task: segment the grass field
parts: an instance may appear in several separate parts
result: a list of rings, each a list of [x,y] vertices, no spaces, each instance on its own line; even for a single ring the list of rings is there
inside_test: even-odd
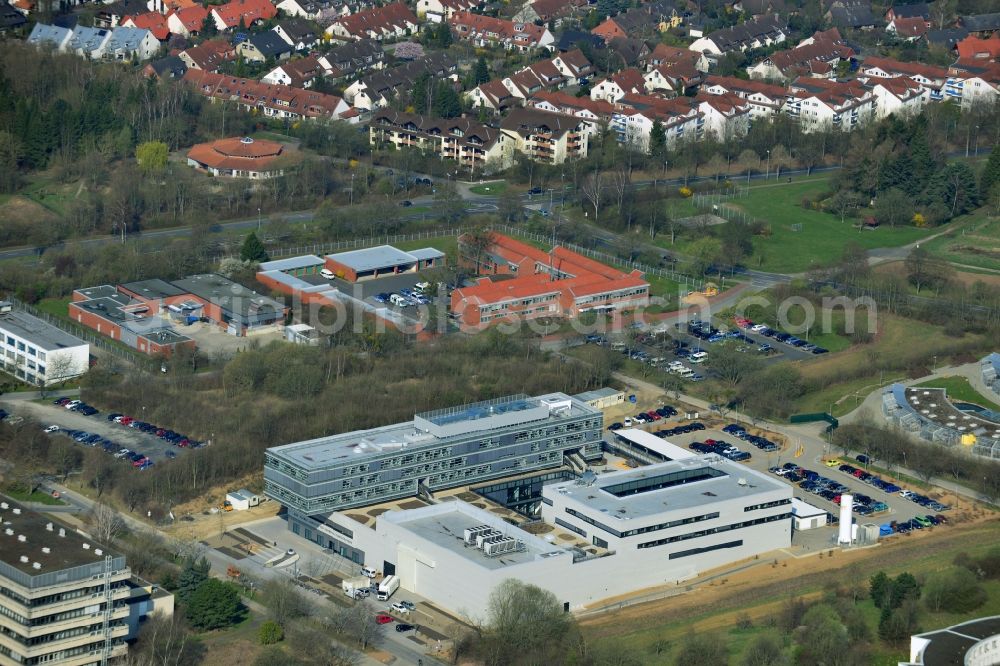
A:
[[[855,243],[867,249],[906,245],[934,233],[934,229],[918,229],[913,227],[883,228],[859,232],[850,219],[843,222],[834,215],[819,211],[805,209],[800,205],[803,198],[817,196],[829,187],[828,178],[822,177],[794,182],[752,187],[747,197],[734,200],[729,205],[769,224],[771,236],[754,238],[755,256],[747,263],[754,268],[785,273],[803,272],[814,265],[827,265],[837,260],[848,243]],[[793,225],[802,224],[800,231],[793,231]]]
[[[7,488],[3,490],[5,494],[16,500],[26,502],[33,502],[53,506],[57,506],[66,504],[63,500],[51,496],[51,494],[37,490],[30,494],[21,490]]]
[[[957,376],[948,376],[946,377],[938,378],[916,385],[920,387],[935,388],[941,388],[946,390],[947,396],[952,401],[966,402],[976,404],[1000,412],[1000,405],[984,396],[971,386],[970,382],[965,377]]]
[[[470,187],[471,192],[478,195],[485,195],[485,196],[502,194],[507,188],[507,181],[492,181]]]
[[[985,211],[981,210],[955,221],[956,227],[955,232],[932,239],[922,246],[949,262],[992,270],[1000,270],[1000,218],[989,217]]]
[[[60,299],[58,298],[46,298],[38,302],[35,307],[48,314],[64,319],[68,319],[68,305],[72,299],[68,298]]]

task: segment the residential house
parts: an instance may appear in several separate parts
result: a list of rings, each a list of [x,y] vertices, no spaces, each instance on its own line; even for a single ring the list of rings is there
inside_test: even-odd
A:
[[[457,12],[448,21],[457,37],[481,47],[499,46],[508,50],[527,51],[539,48],[552,48],[555,41],[551,32],[545,27],[527,23],[517,22],[466,12]]]
[[[4,0],[0,4],[0,34],[5,34],[18,31],[27,23],[26,17],[8,2]]]
[[[751,17],[757,17],[765,15],[780,13],[785,13],[787,10],[784,0],[736,0],[732,5],[733,10],[742,13]]]
[[[385,61],[385,54],[381,43],[374,40],[358,40],[339,45],[319,57],[319,64],[324,68],[326,76],[334,79],[353,76],[360,72],[372,69],[383,69]]]
[[[94,17],[94,27],[109,29],[118,26],[124,17],[143,13],[149,10],[147,4],[141,0],[117,0],[107,4],[101,4]]]
[[[614,106],[606,100],[592,100],[586,97],[580,97],[561,91],[542,91],[535,94],[526,104],[535,108],[555,113],[570,115],[591,121],[591,126],[587,129],[593,129],[596,133],[600,123],[610,121],[614,113]]]
[[[945,97],[959,103],[963,110],[969,110],[978,105],[989,105],[996,104],[1000,98],[1000,64],[981,59],[960,59],[949,67],[949,77],[945,85]]]
[[[317,21],[325,14],[331,18],[339,15],[345,16],[350,14],[350,7],[342,1],[334,0],[280,0],[276,5],[277,9],[281,10],[285,15]]]
[[[849,61],[856,53],[842,40],[835,27],[825,32],[818,32],[805,42],[792,49],[775,51],[747,70],[751,78],[784,81],[792,80],[801,76],[811,76],[819,78],[835,78],[838,65],[843,61]]]
[[[495,79],[481,84],[464,94],[472,108],[483,108],[496,112],[500,112],[520,104],[523,98],[514,96],[503,81]]]
[[[1000,31],[1000,12],[985,14],[961,16],[959,20],[959,25],[971,34],[981,37],[987,37]]]
[[[586,82],[597,70],[581,50],[578,48],[563,52],[553,58],[551,62],[565,78],[567,86],[577,85]]]
[[[605,43],[602,38],[589,32],[568,29],[561,33],[556,48],[561,52],[567,51],[579,48],[583,45],[593,49],[601,49],[605,47]]]
[[[545,88],[545,84],[535,73],[531,68],[527,68],[502,79],[502,83],[514,98],[522,101]]]
[[[370,8],[335,20],[326,28],[326,33],[334,37],[346,40],[373,39],[377,40],[394,39],[415,33],[418,27],[418,19],[406,5],[400,2],[394,2],[383,6]]]
[[[621,63],[622,67],[638,67],[643,70],[647,65],[648,59],[652,52],[650,46],[642,39],[626,37],[616,37],[607,42],[606,46],[608,53],[608,61],[616,64]]]
[[[245,40],[240,42],[236,48],[237,55],[241,57],[248,62],[255,63],[283,60],[287,59],[292,53],[292,48],[280,35],[273,31],[265,31],[260,33],[252,34]]]
[[[158,53],[161,45],[150,30],[120,26],[111,30],[111,36],[103,48],[102,55],[104,59],[124,61],[131,60],[148,60]]]
[[[257,24],[277,17],[277,8],[268,0],[230,0],[229,3],[211,8],[211,15],[216,24],[217,30],[224,31],[241,27],[245,29]]]
[[[373,146],[391,144],[398,148],[411,147],[439,155],[444,159],[452,159],[472,171],[493,171],[505,169],[512,164],[513,142],[501,131],[464,118],[445,119],[384,109],[373,114],[369,127],[370,142]]]
[[[260,79],[262,83],[291,86],[306,89],[312,87],[315,79],[324,75],[324,69],[320,63],[318,55],[314,54],[306,57],[287,61],[278,65]]]
[[[178,55],[185,63],[188,68],[214,72],[224,63],[235,58],[235,50],[227,41],[220,39],[212,39],[181,51]]]
[[[929,23],[921,17],[898,17],[889,21],[886,27],[886,32],[890,33],[900,40],[911,42],[916,41],[925,36],[930,27]]]
[[[920,113],[929,99],[929,91],[912,78],[902,76],[893,78],[873,78],[872,92],[876,100],[876,117],[880,119],[892,115],[903,117],[911,117]]]
[[[190,7],[184,8],[171,12],[167,17],[167,27],[171,33],[188,37],[200,34],[206,20],[209,16],[209,11],[200,5],[195,5]]]
[[[256,111],[267,117],[295,120],[300,119],[344,120],[356,123],[357,113],[340,97],[288,86],[272,85],[252,80],[190,68],[182,78],[198,92],[214,101],[231,102],[248,111]]]
[[[718,140],[723,142],[742,137],[748,133],[751,125],[751,106],[749,102],[737,95],[732,93],[713,94],[701,91],[694,100],[698,103],[698,110],[704,119],[702,130],[705,136],[712,135]]]
[[[893,59],[874,56],[867,56],[859,68],[858,78],[871,85],[880,79],[889,79],[901,77],[907,77],[919,83],[928,93],[927,100],[932,101],[940,101],[944,99],[944,88],[949,76],[947,68],[939,67],[916,62],[906,62]]]
[[[690,60],[671,64],[662,64],[651,69],[645,75],[645,90],[650,91],[669,91],[675,94],[683,94],[698,87],[702,83],[703,75]]]
[[[405,63],[399,66],[368,73],[343,90],[345,97],[355,108],[371,110],[387,106],[390,100],[400,92],[406,93],[411,90],[416,80],[425,73],[436,79],[452,77],[457,68],[456,63],[445,53],[435,53],[423,59]]]
[[[1000,33],[995,33],[986,39],[971,35],[957,43],[956,48],[961,59],[966,60],[989,60],[996,61],[1000,56]]]
[[[616,102],[627,94],[640,94],[646,91],[646,82],[641,72],[634,68],[628,68],[615,73],[592,86],[589,97],[594,100],[605,100],[611,102]]]
[[[647,72],[662,65],[672,65],[687,62],[693,65],[697,63],[700,54],[690,51],[689,49],[672,46],[662,43],[658,43],[646,59]]]
[[[158,41],[165,42],[169,39],[171,32],[168,25],[168,20],[166,16],[157,12],[145,12],[145,13],[124,17],[121,21],[120,25],[124,26],[149,30]]]
[[[550,164],[560,164],[570,160],[585,158],[588,152],[590,130],[588,126],[590,121],[571,115],[552,113],[534,108],[520,108],[512,110],[501,122],[500,130],[513,141],[514,150],[530,159]]]
[[[36,23],[33,28],[27,39],[27,43],[31,44],[37,47],[47,47],[56,50],[63,50],[71,39],[73,34],[72,30],[42,23]]]
[[[318,38],[310,23],[301,19],[294,18],[283,20],[272,29],[277,34],[295,51],[304,51],[310,49],[318,42]]]
[[[928,4],[923,2],[911,4],[895,4],[888,9],[885,15],[885,19],[887,23],[899,18],[921,18],[927,22],[930,20],[930,10]]]
[[[949,51],[954,51],[958,43],[968,36],[968,31],[960,27],[958,28],[932,29],[927,32],[925,38],[929,46],[936,47]]]
[[[187,70],[187,66],[179,56],[173,55],[169,55],[147,63],[143,70],[144,74],[149,77],[159,79],[181,79]]]
[[[670,28],[680,24],[681,18],[673,4],[664,0],[646,3],[637,8],[632,8],[620,14],[610,17],[590,31],[608,42],[615,38],[624,37],[652,37]]]
[[[765,47],[784,42],[787,38],[788,28],[784,20],[777,15],[768,15],[740,24],[718,30],[694,41],[688,48],[693,51],[704,52],[719,55],[731,52]]]
[[[760,119],[769,119],[781,113],[786,97],[786,91],[784,87],[754,80],[749,81],[735,77],[713,76],[708,76],[701,89],[704,92],[717,95],[733,94],[748,102],[750,109],[750,122]]]
[[[873,93],[857,81],[844,82],[806,77],[801,77],[790,84],[784,109],[785,113],[798,122],[803,131],[807,132],[815,130],[832,129],[850,131],[863,125],[874,118],[876,102]]]
[[[104,55],[105,48],[112,36],[112,31],[108,30],[77,25],[72,32],[72,37],[66,45],[64,50],[86,58],[99,59]]]
[[[832,26],[841,29],[849,29],[872,30],[878,22],[872,9],[870,0],[834,0],[824,17]]]
[[[470,12],[474,10],[479,3],[473,0],[417,0],[416,6],[418,18],[424,18],[429,21],[436,23],[447,22],[455,14],[459,12]]]
[[[701,139],[704,116],[692,99],[684,97],[669,99],[652,95],[628,94],[615,104],[616,109],[611,119],[610,128],[614,131],[618,142],[647,153],[650,149],[650,137],[652,129],[656,123],[660,123],[665,133],[667,146],[672,148],[682,141]]]

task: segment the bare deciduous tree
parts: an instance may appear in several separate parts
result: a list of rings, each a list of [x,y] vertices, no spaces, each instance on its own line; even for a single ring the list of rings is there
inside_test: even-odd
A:
[[[598,221],[604,187],[603,184],[602,172],[598,170],[585,179],[581,187],[581,191],[585,199],[593,209],[594,213],[594,219],[595,225]]]
[[[117,511],[103,502],[99,502],[93,506],[89,516],[89,528],[94,537],[103,543],[110,544],[126,530],[125,521]]]

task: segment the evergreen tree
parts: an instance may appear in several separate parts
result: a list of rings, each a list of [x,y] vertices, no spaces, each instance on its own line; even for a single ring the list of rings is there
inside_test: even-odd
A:
[[[435,41],[438,46],[443,49],[447,49],[452,44],[453,40],[450,28],[447,22],[442,21],[438,27]]]
[[[412,98],[412,105],[416,113],[421,114],[427,113],[430,105],[428,100],[431,81],[429,73],[423,72],[417,78],[413,85],[411,96]]]
[[[204,38],[215,36],[218,32],[216,23],[210,12],[203,21],[199,33],[199,35]]]
[[[980,187],[979,189],[981,198],[985,200],[988,196],[994,184],[1000,183],[1000,146],[995,145],[991,151],[989,159],[980,176]]]
[[[246,238],[241,248],[240,256],[243,261],[251,261],[259,263],[264,262],[269,260],[269,256],[263,244],[253,231]]]
[[[666,136],[665,129],[661,121],[657,118],[654,122],[650,132],[650,152],[654,155],[661,155],[666,147]]]
[[[453,118],[462,114],[461,103],[458,95],[452,86],[448,81],[444,80],[439,82],[435,90],[433,105],[433,113],[443,118]]]
[[[481,56],[477,61],[474,72],[474,78],[475,86],[489,81],[490,77],[488,66],[485,57]]]
[[[242,606],[239,595],[231,586],[217,579],[208,578],[199,585],[189,598],[186,609],[186,616],[193,627],[205,631],[229,626],[237,621],[241,615]]]
[[[870,595],[873,601],[874,605],[878,608],[888,607],[891,593],[891,579],[882,571],[880,571],[870,578]]]
[[[177,580],[177,596],[183,602],[187,602],[202,583],[207,580],[210,569],[210,564],[204,556],[197,561],[192,557],[186,560],[185,565]]]
[[[891,598],[891,604],[893,608],[897,608],[901,607],[904,601],[909,598],[917,599],[920,595],[920,587],[913,575],[907,572],[903,572],[893,580]]]
[[[978,207],[980,190],[974,174],[969,166],[963,162],[952,162],[942,169],[938,170],[931,179],[924,194],[924,203],[931,205],[936,203],[941,204],[949,211],[949,216],[953,217],[964,214]]]

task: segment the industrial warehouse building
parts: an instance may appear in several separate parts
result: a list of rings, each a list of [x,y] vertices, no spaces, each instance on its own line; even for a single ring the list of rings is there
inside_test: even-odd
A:
[[[413,421],[269,448],[265,456],[265,494],[287,506],[290,530],[359,562],[363,555],[343,533],[330,527],[328,515],[333,512],[529,472],[560,467],[568,456],[582,469],[583,461],[600,458],[603,421],[601,412],[566,394],[556,393],[535,397],[518,395],[414,415]]]
[[[0,544],[0,664],[59,664],[63,666],[94,666],[125,655],[128,649],[127,641],[135,638],[141,620],[155,612],[170,616],[173,611],[173,597],[133,577],[122,555],[105,551],[103,547],[82,534],[53,522],[13,501],[1,501],[0,520],[3,525]]]
[[[479,328],[501,321],[557,316],[575,317],[586,311],[608,312],[643,306],[649,304],[649,283],[643,279],[640,271],[625,273],[557,245],[548,253],[504,235],[492,233],[484,244],[481,239],[466,234],[459,238],[459,261],[484,276],[474,285],[457,289],[451,294],[451,312],[464,327]]]
[[[586,471],[582,478],[543,485],[541,493],[542,520],[556,529],[542,536],[529,533],[493,513],[459,500],[379,514],[373,528],[340,513],[329,514],[326,527],[349,539],[353,549],[364,553],[364,564],[400,578],[402,587],[428,598],[455,613],[470,619],[485,617],[491,592],[508,577],[551,591],[568,611],[642,589],[679,583],[705,571],[791,545],[791,486],[712,454],[638,468],[598,475]]]
[[[194,346],[194,341],[173,329],[173,324],[205,319],[233,335],[241,336],[283,323],[287,308],[281,303],[216,274],[200,274],[172,281],[150,279],[113,286],[105,285],[74,290],[68,309],[69,318],[147,354],[170,354],[179,346]]]
[[[0,301],[0,353],[2,357],[2,369],[7,373],[31,385],[47,385],[57,383],[83,374],[89,368],[89,345],[84,341],[26,312],[14,310],[10,302]]]

